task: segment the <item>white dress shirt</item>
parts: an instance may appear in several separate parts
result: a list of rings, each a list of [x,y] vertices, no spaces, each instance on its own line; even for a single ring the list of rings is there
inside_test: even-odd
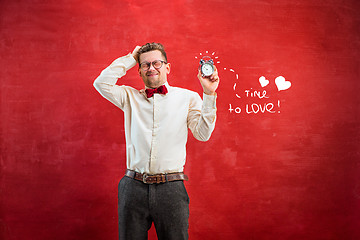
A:
[[[137,90],[129,86],[121,85],[123,86],[116,85],[117,80],[125,75],[128,70],[137,64],[131,53],[115,60],[111,65],[104,69],[94,82],[94,86],[99,93],[108,100],[124,111],[124,119],[126,143],[126,159],[127,168],[141,173],[156,174],[161,173],[182,172],[186,161],[186,145],[189,127],[195,138],[201,141],[208,141],[215,126],[216,114],[216,95],[214,96],[203,94],[203,102],[198,93],[185,89],[176,87],[172,87],[166,82],[165,84],[168,90],[167,95],[155,94],[152,98],[147,98],[144,90]]]

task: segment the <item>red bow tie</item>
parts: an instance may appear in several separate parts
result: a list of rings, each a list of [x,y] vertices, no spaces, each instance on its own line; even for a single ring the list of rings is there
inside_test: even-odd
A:
[[[156,93],[163,94],[165,95],[168,91],[165,85],[163,85],[159,87],[154,89],[149,88],[145,90],[146,93],[148,98],[150,98]]]

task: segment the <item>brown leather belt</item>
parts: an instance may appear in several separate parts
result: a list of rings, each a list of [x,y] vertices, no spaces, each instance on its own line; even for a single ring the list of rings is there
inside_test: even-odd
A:
[[[182,172],[173,173],[161,174],[151,175],[144,173],[144,174],[131,170],[127,169],[124,175],[134,179],[142,182],[146,184],[152,184],[156,183],[156,184],[169,182],[172,181],[178,181],[183,180],[187,181],[188,177]]]

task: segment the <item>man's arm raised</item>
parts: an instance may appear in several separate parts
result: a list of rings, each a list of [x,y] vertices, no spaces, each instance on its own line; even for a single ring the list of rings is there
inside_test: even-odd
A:
[[[130,53],[127,55],[119,58],[112,62],[108,67],[104,69],[101,73],[95,80],[93,85],[98,92],[105,98],[114,104],[122,109],[124,105],[124,95],[125,97],[124,90],[120,86],[116,85],[116,82],[125,75],[127,71],[136,65],[136,56],[138,51],[140,47],[137,46],[132,53]]]

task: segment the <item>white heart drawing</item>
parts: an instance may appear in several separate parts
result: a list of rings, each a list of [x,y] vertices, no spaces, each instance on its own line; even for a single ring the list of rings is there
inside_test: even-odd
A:
[[[286,81],[284,77],[283,76],[279,76],[275,79],[275,83],[278,89],[278,91],[285,90],[289,89],[291,87],[291,83],[290,81]]]
[[[259,79],[259,81],[262,87],[264,87],[268,85],[269,84],[269,80],[268,80],[263,76],[262,75]]]

